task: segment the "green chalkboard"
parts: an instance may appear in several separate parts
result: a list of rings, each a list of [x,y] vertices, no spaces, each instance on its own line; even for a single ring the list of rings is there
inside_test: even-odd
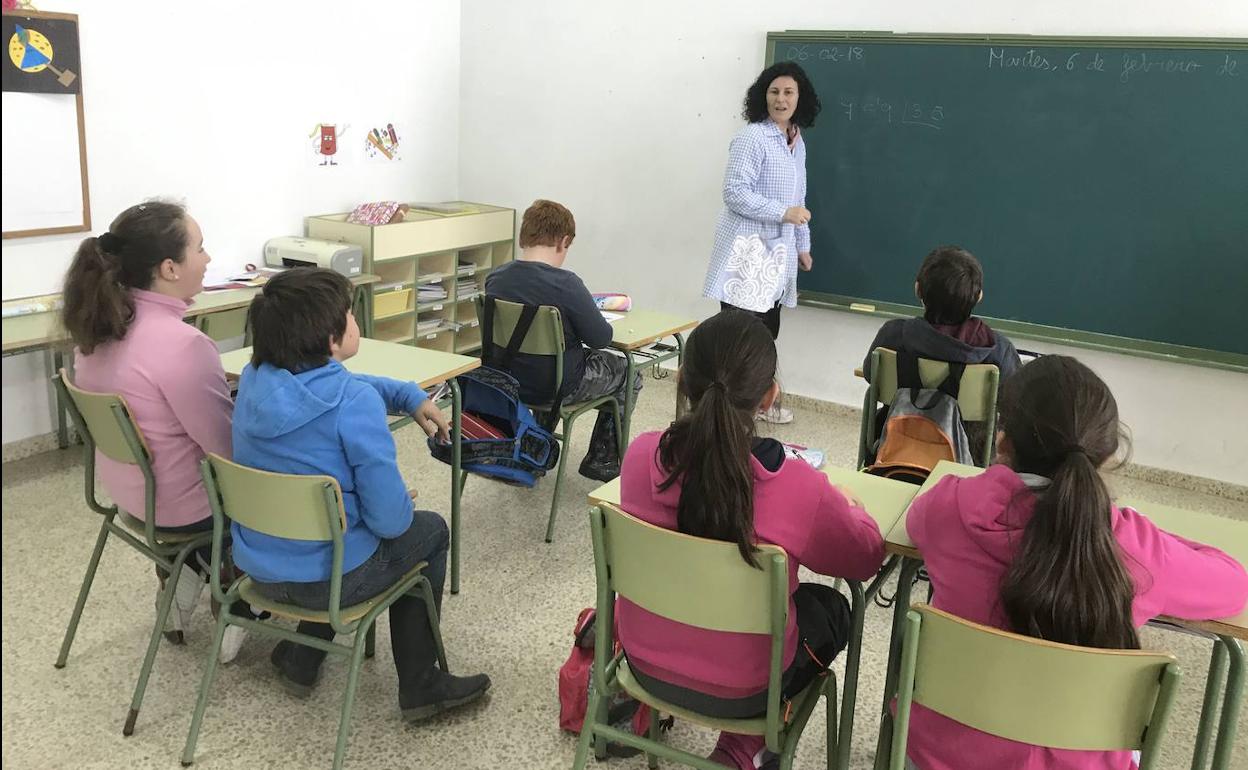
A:
[[[769,33],[767,61],[796,60],[806,69],[824,106],[816,125],[805,132],[815,270],[799,278],[802,302],[885,313],[913,314],[913,277],[923,256],[936,244],[958,244],[977,254],[985,268],[985,298],[977,313],[999,321],[1008,333],[1248,370],[1248,41],[936,36],[832,32]]]

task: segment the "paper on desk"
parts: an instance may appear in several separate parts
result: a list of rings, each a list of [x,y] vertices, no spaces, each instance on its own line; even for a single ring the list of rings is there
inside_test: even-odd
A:
[[[601,314],[608,323],[612,323],[625,317],[624,314],[605,311],[600,311]]]

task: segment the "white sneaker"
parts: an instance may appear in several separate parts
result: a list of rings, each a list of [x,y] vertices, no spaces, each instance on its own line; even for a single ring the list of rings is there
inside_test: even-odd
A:
[[[184,564],[182,567],[177,586],[175,590],[174,603],[182,629],[189,628],[192,615],[197,605],[205,585],[204,578],[192,568]]]
[[[239,626],[230,625],[225,629],[219,654],[219,663],[227,664],[235,660],[240,651],[247,634],[247,630]]]
[[[782,407],[777,404],[773,404],[771,408],[764,412],[760,412],[755,415],[755,420],[773,424],[787,424],[792,422],[794,418],[792,411]]]

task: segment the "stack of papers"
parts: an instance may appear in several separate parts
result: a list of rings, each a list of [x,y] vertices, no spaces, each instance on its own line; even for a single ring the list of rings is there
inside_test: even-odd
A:
[[[427,284],[418,287],[417,298],[418,303],[422,303],[434,302],[447,299],[448,294],[447,290],[440,284]]]
[[[456,296],[457,300],[461,300],[472,297],[479,293],[479,288],[477,280],[473,278],[461,279],[457,281],[456,290]]]
[[[416,327],[417,335],[424,335],[437,332],[442,327],[443,319],[436,318],[418,320]]]
[[[457,264],[457,270],[459,275],[471,275],[478,269],[478,265],[475,262],[463,260],[459,260]]]
[[[279,268],[261,268],[256,270],[243,273],[231,277],[225,282],[204,286],[204,290],[208,291],[247,288],[257,288],[262,286],[273,276],[283,271]]]

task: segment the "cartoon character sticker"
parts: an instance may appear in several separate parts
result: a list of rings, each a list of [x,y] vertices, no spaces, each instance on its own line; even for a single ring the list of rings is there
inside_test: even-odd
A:
[[[326,166],[335,166],[339,164],[334,159],[338,151],[338,140],[347,130],[349,124],[344,124],[340,127],[335,124],[317,124],[308,138],[314,138],[313,151],[323,157],[319,165]]]

